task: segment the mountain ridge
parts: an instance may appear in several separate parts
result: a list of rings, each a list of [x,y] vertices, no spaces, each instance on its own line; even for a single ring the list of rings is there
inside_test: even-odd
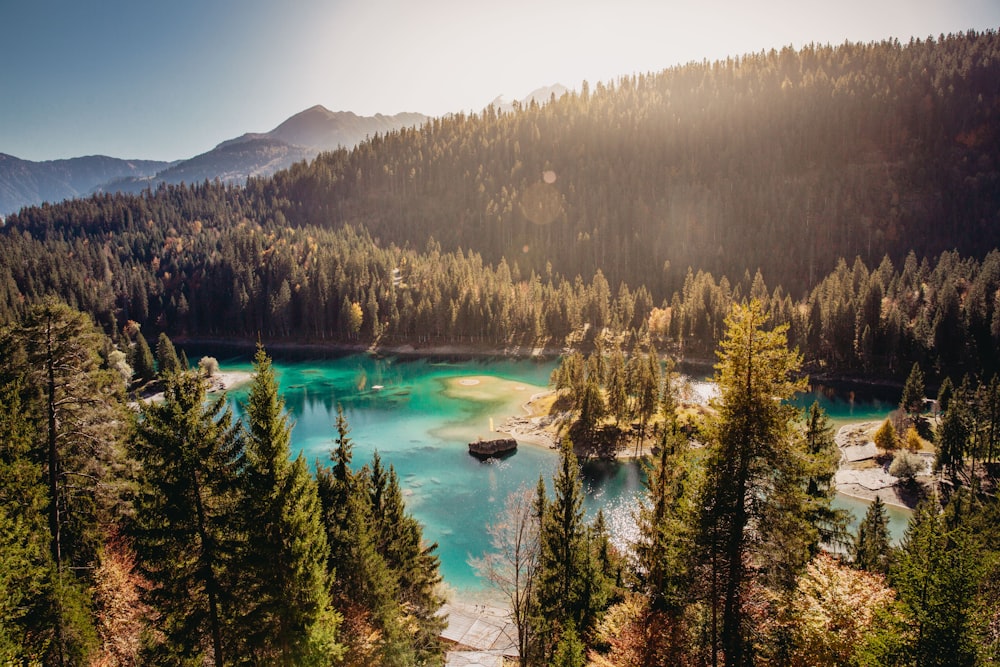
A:
[[[11,213],[27,205],[37,205],[46,201],[53,202],[91,194],[97,184],[130,177],[149,177],[173,164],[163,161],[116,158],[104,155],[94,155],[35,162],[0,152],[0,214]]]
[[[340,147],[352,148],[368,136],[392,131],[405,126],[418,126],[430,118],[416,112],[404,112],[392,115],[361,116],[349,111],[332,112],[321,105],[315,105],[290,117],[268,132],[248,133],[221,142],[211,149],[187,159],[172,162],[115,158],[99,155],[36,162],[0,153],[0,215],[12,213],[23,207],[51,203],[102,192],[137,192],[163,184],[192,183],[218,179],[227,183],[241,183],[251,177],[267,176],[298,162],[311,159],[322,152]]]
[[[288,117],[268,132],[249,132],[220,142],[212,148],[190,158],[172,161],[130,159],[96,155],[34,162],[0,152],[0,216],[13,213],[26,206],[33,206],[102,193],[138,193],[161,184],[193,183],[218,179],[226,183],[239,184],[250,178],[269,176],[298,162],[311,160],[322,152],[345,148],[350,149],[374,134],[383,134],[405,127],[418,127],[432,118],[416,111],[364,116],[348,110],[332,111],[319,103]],[[558,83],[536,89],[521,99],[509,101],[501,94],[488,104],[498,111],[509,112],[535,104],[543,105],[570,92],[564,85]]]

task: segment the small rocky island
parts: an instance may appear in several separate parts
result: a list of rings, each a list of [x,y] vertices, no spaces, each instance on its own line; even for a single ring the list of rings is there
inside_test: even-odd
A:
[[[481,459],[487,459],[493,457],[500,457],[508,455],[516,451],[517,447],[517,443],[515,439],[510,437],[487,440],[480,439],[469,443],[469,453],[474,456]]]

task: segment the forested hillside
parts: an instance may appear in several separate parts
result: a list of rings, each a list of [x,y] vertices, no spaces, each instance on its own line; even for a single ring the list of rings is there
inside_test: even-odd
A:
[[[0,311],[10,320],[45,293],[55,293],[90,313],[110,333],[135,319],[147,334],[236,336],[337,342],[561,343],[567,335],[587,329],[651,330],[663,343],[700,356],[713,350],[730,303],[750,294],[764,301],[775,323],[790,323],[790,338],[806,352],[807,361],[847,370],[905,372],[911,361],[994,368],[999,337],[997,258],[987,253],[1000,244],[997,111],[1000,107],[999,37],[992,31],[913,41],[784,50],[634,77],[510,112],[435,119],[417,130],[395,131],[239,188],[213,184],[163,187],[140,196],[109,195],[22,211],[8,219],[0,252]]]
[[[431,234],[447,249],[472,247],[492,263],[504,256],[541,273],[549,261],[560,274],[589,276],[599,267],[612,283],[644,284],[657,296],[678,288],[688,266],[734,277],[760,268],[768,280],[799,296],[842,257],[877,264],[885,253],[899,263],[910,250],[927,257],[952,249],[976,256],[1000,243],[1000,174],[996,159],[1000,151],[1000,37],[970,33],[902,44],[894,42],[789,48],[711,63],[692,64],[583,89],[544,106],[504,114],[458,115],[380,137],[352,152],[337,152],[253,186],[249,195],[271,214],[298,225],[363,224],[381,239],[422,246]]]

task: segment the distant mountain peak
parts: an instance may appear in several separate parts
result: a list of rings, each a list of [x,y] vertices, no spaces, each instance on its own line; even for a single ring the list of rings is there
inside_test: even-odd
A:
[[[265,135],[292,145],[309,147],[321,150],[331,150],[342,146],[349,148],[377,132],[387,132],[400,127],[418,125],[426,121],[428,117],[421,114],[403,113],[390,116],[379,114],[370,117],[360,116],[350,111],[331,111],[325,107],[317,104],[292,116]]]
[[[554,97],[558,99],[570,91],[570,90],[558,82],[549,86],[545,86],[534,90],[526,96],[517,100],[512,100],[504,94],[497,96],[489,105],[500,111],[509,111],[513,110],[515,102],[524,108],[530,105],[532,101],[540,105],[546,104]]]

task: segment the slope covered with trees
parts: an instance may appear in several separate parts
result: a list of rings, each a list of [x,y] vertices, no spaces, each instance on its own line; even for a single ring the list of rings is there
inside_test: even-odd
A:
[[[1000,101],[1000,40],[995,33],[968,33],[924,40],[789,48],[711,63],[696,63],[598,85],[519,112],[458,115],[376,138],[353,152],[335,152],[250,187],[250,192],[295,225],[363,224],[378,238],[422,246],[431,234],[447,249],[474,247],[490,263],[504,257],[542,274],[548,261],[562,275],[592,275],[599,267],[612,283],[644,284],[656,295],[676,290],[688,266],[734,277],[756,269],[797,296],[843,257],[877,264],[886,253],[897,263],[911,250],[923,257],[954,249],[976,256],[998,244],[998,105]]]
[[[149,334],[257,337],[340,342],[458,342],[496,345],[561,339],[584,328],[649,329],[666,344],[703,356],[719,341],[729,303],[748,295],[759,299],[775,323],[786,323],[808,362],[851,371],[899,373],[913,362],[995,368],[1000,329],[997,300],[998,195],[996,110],[1000,101],[995,32],[914,41],[783,50],[630,78],[511,112],[449,117],[373,138],[352,151],[338,151],[242,188],[213,184],[163,187],[140,196],[109,195],[22,211],[7,221],[0,246],[0,314],[8,321],[45,294],[54,293],[86,311],[109,333],[134,320]]]

